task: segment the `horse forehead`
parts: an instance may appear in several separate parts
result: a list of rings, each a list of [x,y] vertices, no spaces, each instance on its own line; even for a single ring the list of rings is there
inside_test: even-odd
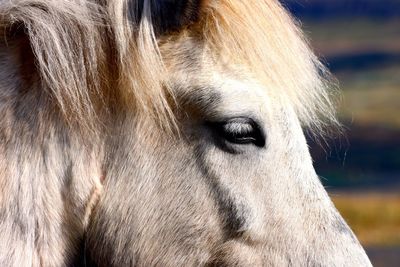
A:
[[[232,78],[228,78],[220,77],[221,82],[220,86],[215,89],[220,92],[222,101],[218,109],[222,112],[234,113],[238,111],[246,113],[265,113],[269,110],[266,109],[270,106],[270,99],[268,95],[268,90],[263,86],[257,83],[256,81],[248,79],[243,80]]]
[[[185,103],[203,110],[208,110],[208,116],[236,116],[246,115],[256,117],[260,117],[270,113],[272,105],[271,99],[268,88],[267,88],[248,76],[243,75],[237,76],[230,73],[223,73],[216,71],[210,71],[205,74],[194,75],[193,79],[190,78],[191,75],[186,76],[185,79],[180,79],[179,84],[174,87],[175,93],[179,99],[184,99]]]

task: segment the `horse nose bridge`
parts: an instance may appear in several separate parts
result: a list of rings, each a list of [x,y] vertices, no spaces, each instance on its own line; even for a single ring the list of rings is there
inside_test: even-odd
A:
[[[333,266],[371,266],[370,262],[364,250],[350,228],[331,202],[330,202],[328,206],[322,206],[319,211],[310,214],[303,222],[304,246],[306,252],[307,258],[314,261],[319,264],[314,265]]]

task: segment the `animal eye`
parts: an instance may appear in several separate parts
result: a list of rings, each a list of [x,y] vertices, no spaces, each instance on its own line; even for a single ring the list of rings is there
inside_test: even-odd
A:
[[[265,138],[261,128],[256,122],[249,118],[239,117],[237,118],[233,118],[225,121],[214,123],[215,130],[217,131],[218,136],[227,142],[234,144],[246,145],[247,144],[253,144],[259,147],[263,147],[265,144]]]

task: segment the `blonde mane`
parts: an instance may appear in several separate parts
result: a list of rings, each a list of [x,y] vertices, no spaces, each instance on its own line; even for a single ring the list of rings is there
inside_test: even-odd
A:
[[[4,35],[10,39],[10,28],[23,27],[30,41],[43,87],[47,89],[68,121],[77,121],[86,128],[95,128],[100,112],[109,112],[106,107],[111,103],[120,103],[125,108],[132,108],[141,113],[149,114],[167,128],[174,127],[174,117],[170,106],[172,94],[165,83],[165,70],[152,23],[151,1],[145,1],[139,18],[133,13],[128,11],[128,0],[103,1],[63,0],[21,0],[0,3],[0,26]],[[286,13],[277,0],[258,0],[246,1],[226,0],[210,1],[203,1],[199,21],[185,30],[194,32],[207,43],[220,59],[247,66],[275,97],[283,103],[294,107],[303,125],[320,133],[326,124],[336,123],[334,108],[331,99],[331,95],[329,74],[312,52],[292,19]]]
[[[214,48],[216,52],[235,61],[239,64],[246,64],[255,74],[257,79],[263,82],[270,93],[284,104],[291,105],[295,109],[302,124],[317,135],[321,135],[328,125],[337,125],[334,101],[335,97],[335,85],[326,69],[319,61],[313,53],[295,22],[287,13],[278,1],[271,0],[243,1],[226,0],[217,2],[209,7],[208,15],[205,20],[204,34],[206,39]]]

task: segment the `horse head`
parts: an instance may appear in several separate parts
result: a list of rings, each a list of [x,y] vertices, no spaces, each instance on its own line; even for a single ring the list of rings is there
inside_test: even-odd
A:
[[[323,136],[327,125],[337,125],[331,94],[332,85],[329,73],[312,53],[295,22],[277,0],[238,1],[228,0],[106,0],[90,1],[15,0],[0,3],[0,28],[4,29],[6,40],[0,40],[0,58],[4,66],[0,72],[1,144],[0,239],[10,245],[0,248],[1,266],[65,266],[79,255],[78,248],[81,241],[86,255],[99,266],[370,266],[367,256],[354,235],[334,206],[314,170],[304,131]]]

